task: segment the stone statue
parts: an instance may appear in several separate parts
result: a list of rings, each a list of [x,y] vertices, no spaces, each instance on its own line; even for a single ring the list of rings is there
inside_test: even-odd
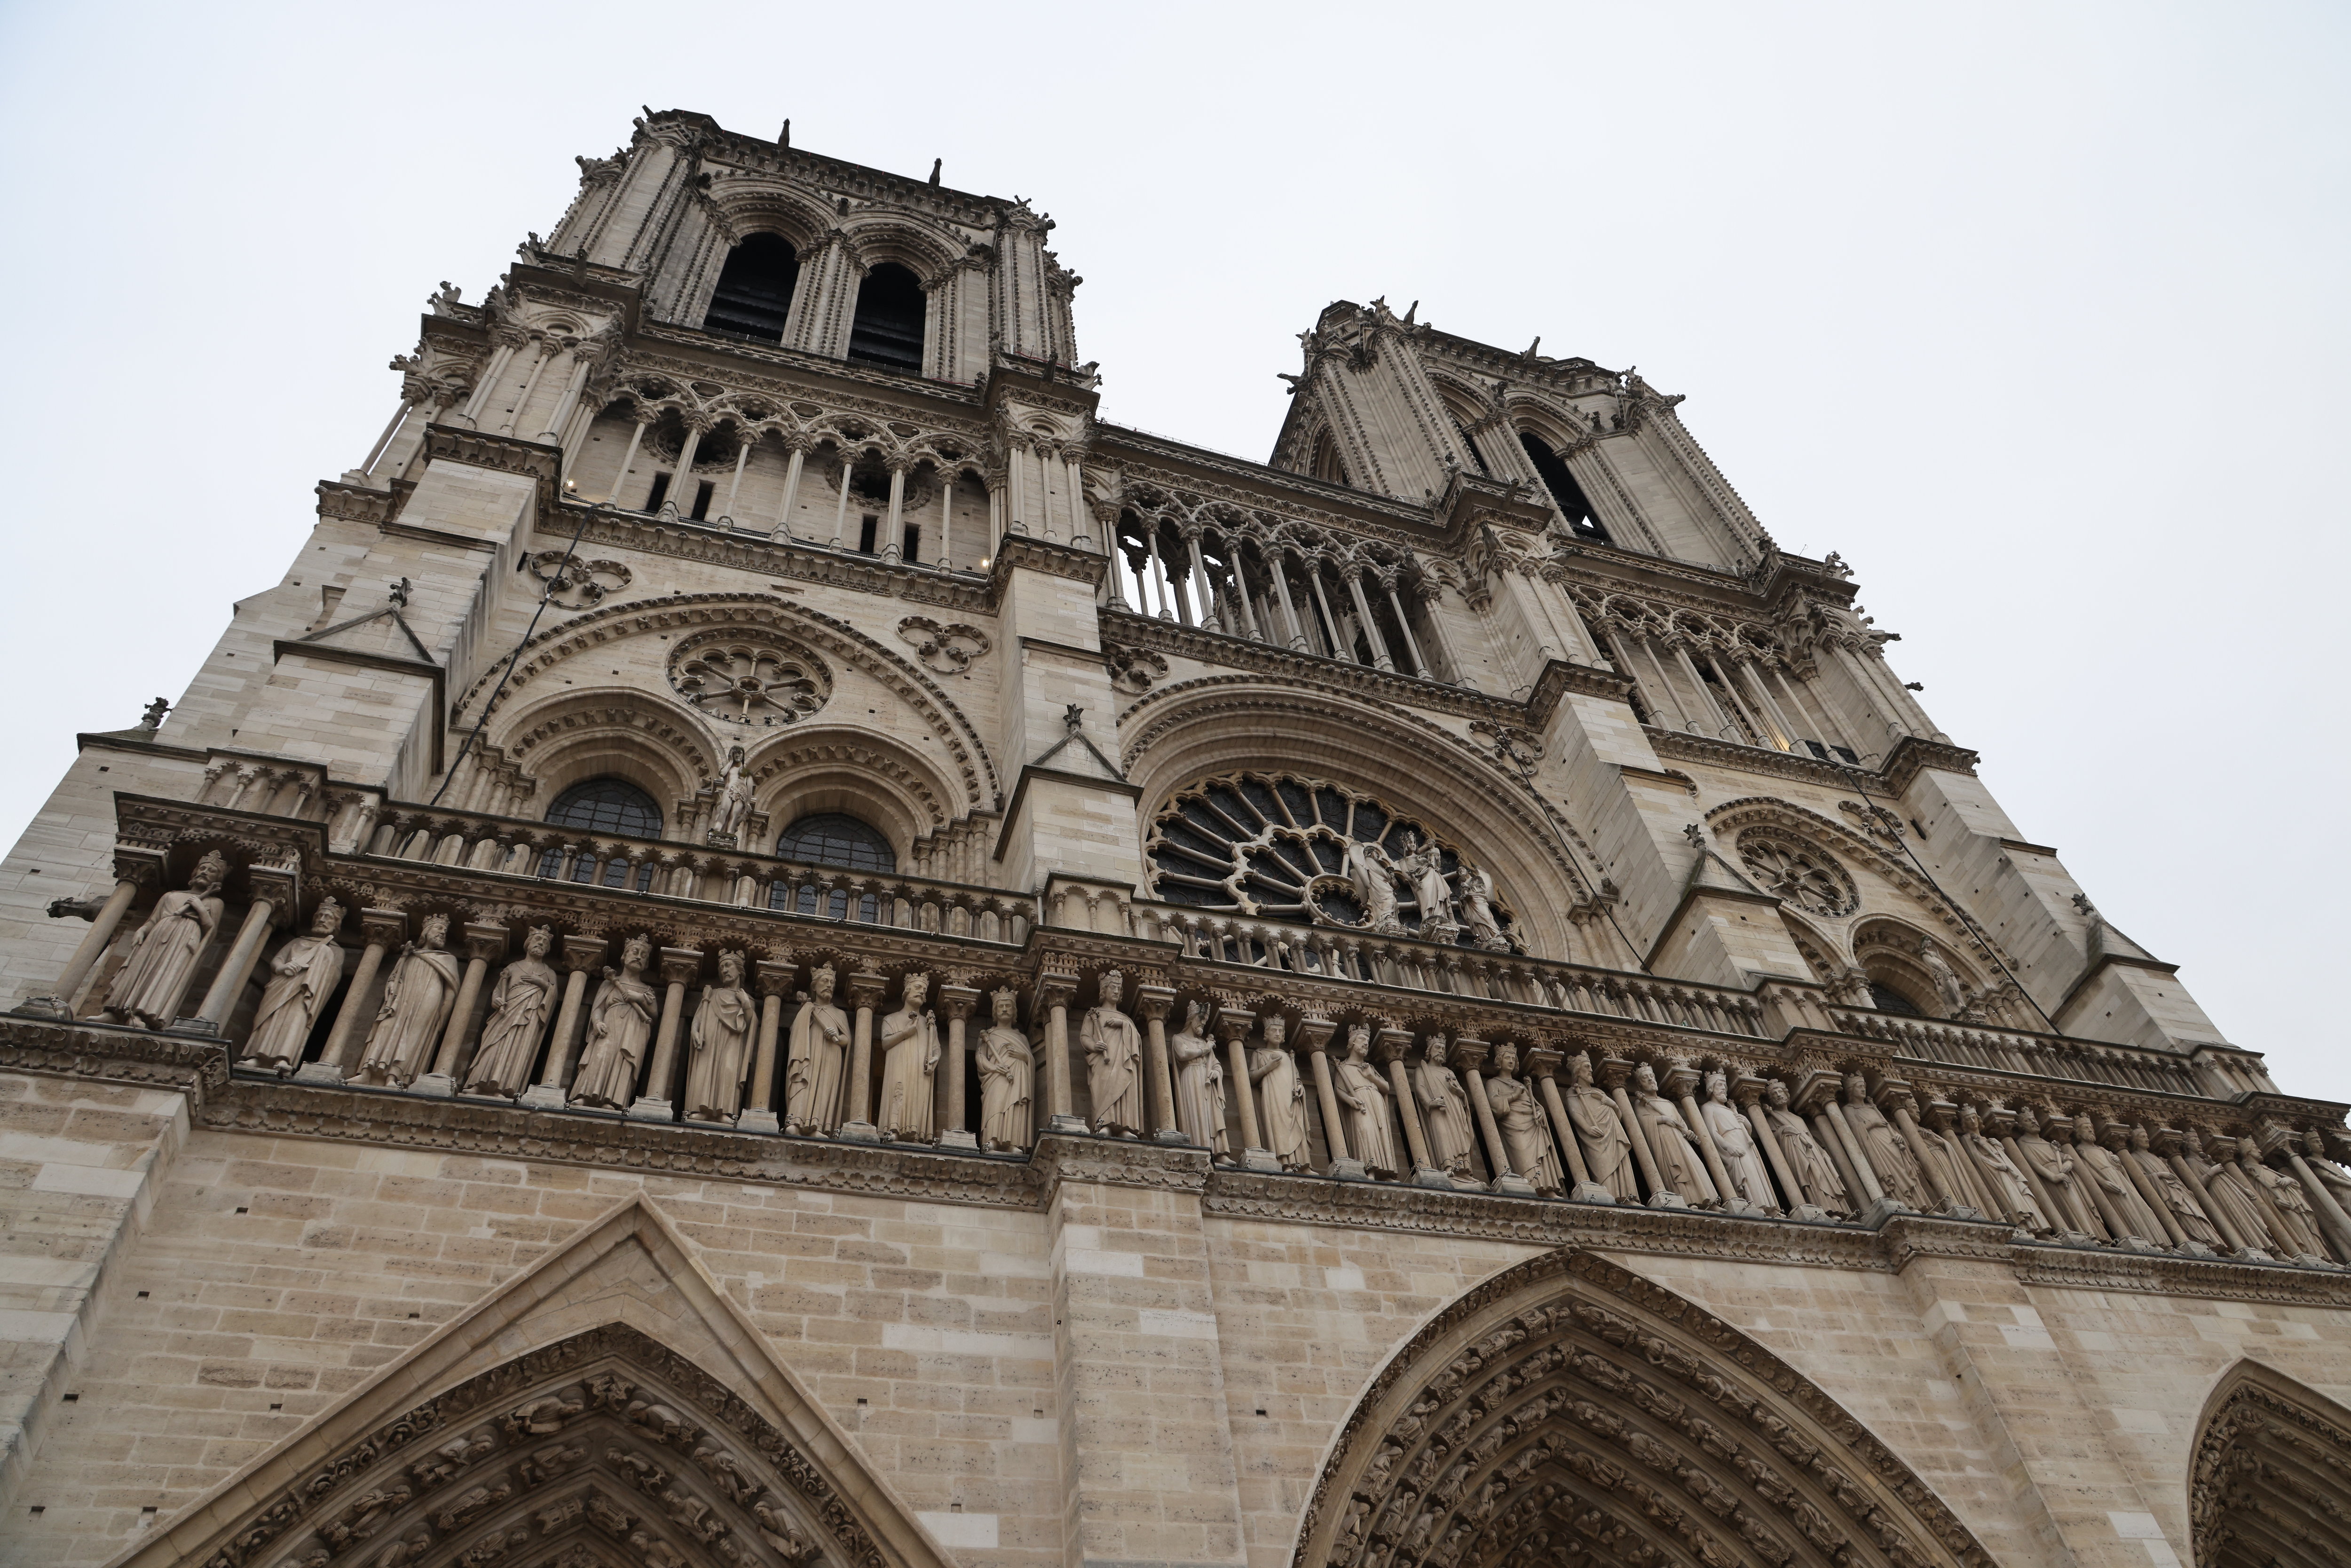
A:
[[[2074,1180],[2077,1163],[2069,1147],[2042,1137],[2039,1121],[2031,1104],[2018,1106],[2016,1143],[2026,1165],[2043,1185],[2059,1211],[2048,1216],[2060,1229],[2092,1239],[2102,1233],[2090,1199]]]
[[[739,746],[731,748],[726,768],[717,789],[707,839],[716,847],[738,848],[740,831],[752,809],[753,785],[745,769],[745,750]]]
[[[1976,1184],[1966,1166],[1966,1155],[1957,1143],[1957,1135],[1949,1130],[1949,1110],[1930,1106],[1919,1118],[1918,1138],[1935,1172],[1939,1175],[1949,1206],[1975,1210],[1981,1200],[1976,1194]]]
[[[992,1024],[981,1033],[974,1055],[981,1086],[979,1142],[984,1149],[1003,1152],[1025,1151],[1034,1139],[1033,1086],[1034,1059],[1029,1040],[1016,1026],[1017,996],[1009,987],[998,988],[991,997]]]
[[[1138,1027],[1120,1008],[1123,986],[1123,975],[1115,969],[1103,972],[1099,982],[1100,999],[1081,1022],[1080,1040],[1088,1066],[1088,1081],[1092,1107],[1092,1130],[1098,1134],[1141,1137],[1146,1124],[1141,1071],[1142,1039]]]
[[[1372,1030],[1368,1024],[1357,1023],[1350,1027],[1346,1051],[1334,1072],[1333,1091],[1344,1113],[1346,1143],[1353,1156],[1374,1177],[1391,1178],[1405,1174],[1390,1130],[1389,1109],[1390,1085],[1368,1058]]]
[[[621,968],[603,967],[603,982],[591,1007],[589,1036],[569,1100],[574,1103],[611,1108],[625,1108],[633,1094],[637,1073],[659,1014],[659,997],[643,976],[652,958],[651,942],[644,936],[626,940]]]
[[[1519,1061],[1516,1047],[1504,1042],[1495,1047],[1492,1073],[1484,1080],[1489,1102],[1513,1171],[1529,1181],[1541,1193],[1554,1194],[1564,1190],[1566,1184],[1562,1164],[1546,1130],[1544,1114],[1533,1088],[1517,1076]]]
[[[2138,1166],[2184,1235],[2189,1239],[2217,1251],[2226,1249],[2226,1241],[2169,1164],[2153,1151],[2149,1136],[2144,1125],[2134,1125],[2128,1131],[2128,1149],[2121,1155]]]
[[[141,731],[151,736],[159,730],[163,718],[173,706],[167,699],[158,697],[146,706],[137,728]]]
[[[1771,1079],[1766,1084],[1763,1111],[1797,1181],[1805,1188],[1816,1207],[1840,1218],[1852,1218],[1856,1207],[1832,1156],[1818,1144],[1806,1122],[1791,1108],[1790,1092],[1784,1080]]]
[[[130,943],[123,961],[110,983],[100,1018],[109,1022],[142,1024],[153,1030],[168,1027],[196,964],[223,915],[224,903],[219,894],[229,870],[224,857],[215,850],[200,859],[184,891],[164,894]]]
[[[2076,1151],[2081,1168],[2106,1197],[2107,1204],[2133,1237],[2158,1247],[2168,1246],[2168,1232],[2147,1207],[2114,1153],[2100,1144],[2091,1113],[2083,1111],[2074,1119]]]
[[[900,1009],[884,1017],[880,1025],[880,1041],[883,1053],[881,1097],[876,1124],[884,1141],[930,1143],[936,1137],[935,1077],[941,1057],[935,1013],[925,1008],[930,977],[920,972],[905,976]]]
[[[1953,969],[1938,946],[1930,939],[1921,938],[1919,950],[1922,967],[1926,969],[1949,1018],[1960,1019],[1966,1014],[1973,1003],[1973,996]]]
[[[450,317],[457,315],[462,299],[462,288],[444,279],[439,288],[427,301],[434,316]]]
[[[2251,1180],[2265,1189],[2299,1257],[2330,1259],[2320,1235],[2315,1215],[2299,1182],[2287,1178],[2261,1162],[2257,1141],[2249,1137],[2239,1140],[2237,1150],[2238,1165]]]
[[[551,928],[542,925],[530,928],[525,940],[525,956],[504,967],[492,990],[488,1016],[482,1029],[479,1047],[468,1073],[467,1093],[512,1098],[528,1087],[530,1071],[538,1053],[543,1030],[557,1004],[560,980],[546,959],[554,941]]]
[[[373,1082],[389,1082],[403,1089],[427,1070],[454,1005],[460,982],[460,966],[455,956],[444,950],[449,918],[435,914],[424,919],[418,939],[402,945],[402,956],[385,988],[360,1066],[360,1076]]]
[[[1696,1133],[1686,1124],[1677,1107],[1662,1094],[1653,1068],[1644,1061],[1635,1069],[1630,1096],[1666,1188],[1682,1197],[1691,1207],[1715,1207],[1721,1201],[1696,1145]]]
[[[2325,1134],[2320,1129],[2311,1128],[2303,1135],[2302,1145],[2306,1156],[2304,1162],[2323,1188],[2330,1192],[2339,1207],[2351,1207],[2351,1176],[2333,1157]]]
[[[1294,1057],[1286,1046],[1286,1019],[1275,1014],[1262,1020],[1260,1042],[1249,1052],[1249,1066],[1269,1149],[1287,1171],[1309,1170],[1308,1133],[1303,1086]]]
[[[2216,1216],[2223,1216],[2244,1241],[2248,1253],[2267,1260],[2273,1256],[2269,1249],[2276,1245],[2267,1214],[2254,1187],[2234,1166],[2235,1141],[2217,1135],[2211,1142],[2210,1159],[2199,1132],[2192,1124],[2186,1129],[2187,1151],[2183,1160],[2204,1187]]]
[[[718,954],[719,983],[705,988],[690,1029],[684,1115],[687,1120],[732,1124],[742,1110],[742,1096],[752,1052],[752,1036],[757,1024],[757,1006],[742,984],[745,964],[742,953],[729,950]]]
[[[1923,1175],[1910,1149],[1880,1110],[1867,1097],[1865,1078],[1856,1071],[1846,1078],[1844,1116],[1888,1197],[1913,1209],[1927,1209],[1932,1205]]]
[[[312,1026],[340,980],[344,956],[337,936],[344,913],[339,903],[329,897],[319,905],[309,935],[287,940],[269,962],[270,977],[256,1012],[246,1050],[246,1062],[286,1072],[299,1063]]]
[[[1594,1183],[1619,1201],[1639,1203],[1635,1166],[1627,1132],[1610,1096],[1594,1086],[1593,1070],[1588,1054],[1580,1052],[1570,1061],[1571,1082],[1563,1096],[1563,1104]]]
[[[1493,910],[1494,885],[1489,873],[1464,862],[1461,868],[1460,908],[1463,920],[1479,948],[1504,953],[1512,950]]]
[[[1169,1041],[1173,1067],[1176,1120],[1189,1143],[1210,1151],[1213,1161],[1227,1162],[1230,1159],[1223,1073],[1213,1040],[1207,1034],[1207,1006],[1195,1000],[1187,1005],[1185,1025]]]
[[[831,966],[815,967],[810,977],[811,992],[796,1017],[790,1034],[787,1068],[786,1127],[799,1134],[831,1135],[843,1121],[848,1054],[852,1030],[846,1013],[832,1002],[838,978]]]
[[[1445,1063],[1446,1036],[1429,1035],[1422,1059],[1413,1064],[1409,1076],[1422,1115],[1432,1160],[1439,1168],[1458,1179],[1471,1176],[1476,1136],[1467,1096],[1454,1071]]]
[[[1403,935],[1395,884],[1395,868],[1379,845],[1349,841],[1344,851],[1343,869],[1364,908],[1365,927],[1377,935]]]
[[[1443,868],[1441,852],[1435,843],[1423,843],[1412,831],[1405,830],[1400,841],[1405,852],[1394,868],[1411,885],[1423,919],[1419,934],[1424,940],[1451,942],[1460,928],[1455,911],[1453,894]]]
[[[2002,1205],[2005,1216],[2021,1228],[2037,1235],[2052,1235],[2057,1228],[2042,1208],[2028,1179],[2001,1144],[1982,1132],[1980,1112],[1971,1104],[1960,1107],[1960,1137],[1995,1188],[1992,1197]]]
[[[1770,1214],[1780,1211],[1767,1162],[1747,1119],[1729,1103],[1727,1073],[1718,1071],[1706,1073],[1706,1099],[1698,1109],[1738,1198]]]

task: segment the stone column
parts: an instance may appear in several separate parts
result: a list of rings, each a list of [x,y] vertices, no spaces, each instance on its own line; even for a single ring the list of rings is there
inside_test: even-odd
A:
[[[1150,1112],[1153,1122],[1153,1142],[1182,1145],[1186,1141],[1176,1117],[1172,1073],[1165,1032],[1165,1019],[1175,1000],[1175,992],[1170,988],[1145,985],[1136,988],[1135,1001],[1145,1020],[1146,1063],[1151,1093]]]
[[[1573,1183],[1571,1197],[1575,1201],[1614,1205],[1615,1197],[1593,1181],[1554,1079],[1564,1056],[1555,1048],[1536,1048],[1526,1052],[1526,1066],[1535,1082],[1554,1136],[1554,1141],[1569,1168]]]
[[[2351,1261],[2351,1216],[2347,1216],[2332,1193],[2308,1165],[2302,1154],[2289,1142],[2283,1148],[2294,1173],[2308,1196],[2323,1233],[2346,1261]]]
[[[455,1094],[462,1051],[471,1032],[473,1016],[489,963],[505,956],[509,936],[506,926],[493,924],[468,922],[463,929],[467,961],[455,1001],[430,1072],[420,1077],[412,1087],[412,1092],[445,1097]]]
[[[366,908],[360,913],[363,949],[319,1060],[299,1067],[292,1077],[294,1082],[340,1085],[366,1038],[370,993],[387,950],[406,939],[406,916],[402,912]]]
[[[905,468],[897,462],[889,466],[889,487],[886,519],[883,525],[883,536],[876,540],[877,553],[895,559],[900,550],[902,538]]]
[[[1766,1086],[1764,1081],[1750,1074],[1732,1079],[1731,1093],[1754,1133],[1781,1189],[1787,1212],[1792,1218],[1818,1221],[1829,1218],[1827,1212],[1812,1202],[1809,1195],[1794,1176],[1769,1116],[1765,1113],[1761,1103]]]
[[[1480,1070],[1491,1051],[1486,1041],[1465,1037],[1455,1038],[1448,1061],[1462,1076],[1474,1117],[1485,1145],[1494,1176],[1489,1189],[1499,1194],[1525,1197],[1538,1196],[1527,1176],[1514,1170],[1495,1120]]]
[[[2154,1217],[2171,1247],[2179,1250],[2208,1253],[2210,1249],[2191,1241],[2179,1226],[2169,1206],[2161,1197],[2131,1151],[2127,1139],[2127,1127],[2109,1121],[2107,1130],[2117,1134],[2115,1141],[2121,1146],[2106,1145],[2146,1208]],[[2164,1238],[2148,1239],[2160,1242]]]
[[[575,361],[569,380],[550,413],[547,428],[538,434],[537,439],[544,444],[559,442],[561,428],[569,419],[590,369],[589,357],[580,351],[575,344],[570,347]]]
[[[1947,1173],[1934,1157],[1920,1134],[1912,1111],[1915,1102],[1907,1088],[1890,1082],[1882,1082],[1876,1097],[1882,1111],[1888,1113],[1905,1144],[1909,1147],[1931,1194],[1936,1197],[1939,1213],[1957,1218],[1981,1218],[1963,1197],[1951,1189]]]
[[[1875,1225],[1886,1213],[1907,1210],[1907,1207],[1889,1199],[1844,1115],[1838,1098],[1843,1081],[1835,1073],[1820,1073],[1805,1084],[1801,1105],[1810,1108],[1824,1148],[1839,1162],[1850,1193],[1855,1193],[1864,1223]]]
[[[1045,1051],[1047,1117],[1039,1133],[1086,1134],[1090,1131],[1083,1120],[1075,1115],[1067,1009],[1076,992],[1077,976],[1049,972],[1040,977],[1037,997],[1047,1011]]]
[[[676,1121],[674,1080],[684,997],[688,987],[699,974],[704,955],[697,950],[665,948],[660,949],[660,968],[665,989],[652,1066],[639,1090],[638,1098],[626,1109],[626,1118],[653,1121]]]
[[[2212,1199],[2208,1186],[2198,1179],[2181,1153],[2185,1145],[2183,1136],[2174,1130],[2165,1129],[2164,1156],[2175,1174],[2186,1186],[2191,1196],[2202,1199],[2199,1206],[2233,1250],[2241,1256],[2269,1257],[2267,1249],[2260,1244],[2262,1239],[2249,1239],[2239,1232],[2224,1207]]]
[[[1258,1023],[1255,1014],[1243,1009],[1227,1008],[1218,1009],[1217,1024],[1225,1040],[1228,1055],[1227,1092],[1238,1113],[1244,1147],[1238,1162],[1247,1169],[1280,1173],[1280,1164],[1265,1145],[1258,1117],[1253,1082],[1249,1072],[1247,1038]]]
[[[947,1075],[946,1109],[936,1143],[939,1149],[955,1151],[975,1151],[979,1147],[975,1133],[969,1129],[966,1083],[967,1026],[970,1015],[981,994],[976,988],[950,984],[938,987],[937,1002],[948,1016],[948,1036],[944,1066]]]
[[[291,907],[293,889],[288,883],[281,893],[277,879],[264,883],[250,877],[255,893],[234,943],[193,1018],[174,1019],[172,1031],[221,1036],[258,961],[260,949],[281,901]]]
[[[1694,1090],[1700,1082],[1700,1073],[1685,1064],[1670,1068],[1661,1081],[1661,1090],[1674,1097],[1696,1141],[1704,1165],[1715,1186],[1725,1213],[1754,1213],[1754,1206],[1743,1198],[1730,1179],[1712,1135],[1695,1099]]]
[[[1412,1091],[1405,1058],[1414,1039],[1407,1030],[1382,1028],[1374,1037],[1374,1055],[1386,1068],[1413,1167],[1412,1185],[1452,1191],[1451,1176],[1433,1166],[1425,1131]]]
[[[142,881],[152,874],[152,868],[143,864],[134,866],[127,862],[118,869],[118,882],[51,991],[30,998],[16,1009],[18,1013],[70,1019],[77,994],[109,944],[137,894]],[[127,869],[136,874],[122,875]]]
[[[871,1123],[872,1087],[872,1052],[874,1010],[885,993],[886,978],[868,967],[851,974],[847,986],[853,1009],[853,1031],[843,1124],[834,1135],[844,1141],[879,1143],[879,1132]]]
[[[1432,673],[1421,650],[1405,612],[1394,577],[1383,578],[1383,586],[1395,616],[1413,663],[1413,673],[1420,679],[1433,679]]]
[[[787,538],[791,537],[789,528],[804,468],[806,454],[804,445],[796,443],[790,449],[781,506],[771,533],[775,538]]]
[[[1325,1132],[1330,1162],[1326,1174],[1341,1179],[1367,1180],[1367,1173],[1360,1159],[1352,1157],[1327,1057],[1328,1043],[1336,1027],[1332,1020],[1310,1015],[1301,1019],[1294,1049],[1307,1056]]]
[[[1374,654],[1375,668],[1392,672],[1395,667],[1391,652],[1372,612],[1361,581],[1362,569],[1350,565],[1344,574],[1354,602],[1364,625],[1367,643]]]
[[[754,980],[762,1000],[750,1097],[735,1124],[741,1131],[775,1134],[782,1131],[774,1106],[775,1072],[782,1002],[792,991],[798,972],[798,964],[786,960],[759,959],[754,967]]]
[[[664,516],[681,517],[690,514],[693,499],[685,492],[693,483],[692,470],[701,437],[708,422],[707,416],[698,415],[685,421],[685,433],[674,475],[664,498],[661,511]]]
[[[526,1091],[517,1103],[526,1108],[559,1109],[567,1103],[566,1086],[584,1027],[584,999],[588,977],[601,967],[608,946],[603,938],[571,936],[562,938],[561,962],[568,977],[540,1081]]]
[[[1648,1194],[1647,1207],[1687,1207],[1687,1197],[1666,1187],[1646,1135],[1625,1086],[1632,1071],[1632,1063],[1614,1057],[1598,1059],[1594,1063],[1594,1081],[1608,1092],[1625,1131],[1638,1169]]]

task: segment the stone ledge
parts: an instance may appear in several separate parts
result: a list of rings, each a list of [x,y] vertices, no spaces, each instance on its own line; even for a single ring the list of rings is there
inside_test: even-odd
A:
[[[0,1069],[174,1089],[186,1092],[198,1106],[226,1089],[230,1082],[228,1048],[225,1043],[101,1023],[57,1020],[19,1015],[0,1017]]]

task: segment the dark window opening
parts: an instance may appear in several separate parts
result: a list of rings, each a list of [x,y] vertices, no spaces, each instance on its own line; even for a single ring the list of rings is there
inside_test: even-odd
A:
[[[652,839],[661,836],[663,812],[648,794],[622,779],[607,776],[580,782],[560,792],[545,817],[549,823],[588,831]]]
[[[1491,476],[1491,470],[1477,444],[1457,417],[1455,423],[1458,435],[1480,474]]]
[[[1520,439],[1523,447],[1575,536],[1606,543],[1611,542],[1575,478],[1562,459],[1531,434],[1520,432]]]
[[[774,343],[782,341],[786,318],[796,284],[799,266],[795,249],[778,235],[753,234],[730,253],[722,271],[704,325],[704,329]]]
[[[1879,1011],[1905,1017],[1923,1018],[1927,1015],[1906,996],[1874,979],[1867,983],[1873,1007]]]
[[[774,853],[779,858],[805,864],[840,867],[852,870],[887,873],[895,872],[895,853],[886,839],[872,826],[843,813],[821,813],[799,819],[778,836]]]
[[[698,486],[690,516],[692,520],[701,521],[707,518],[709,508],[715,495],[715,481],[701,481]]]
[[[666,498],[671,484],[672,476],[667,473],[657,473],[654,476],[648,497],[642,509],[647,512],[658,511]]]
[[[909,563],[918,562],[920,559],[921,529],[918,524],[908,523],[904,528],[902,549],[903,559]]]
[[[877,542],[877,532],[880,520],[876,516],[868,515],[862,517],[858,548],[859,553],[874,554]]]
[[[895,263],[883,263],[872,270],[860,285],[848,353],[850,358],[869,361],[887,368],[917,374],[921,373],[926,300],[921,285],[910,270]]]

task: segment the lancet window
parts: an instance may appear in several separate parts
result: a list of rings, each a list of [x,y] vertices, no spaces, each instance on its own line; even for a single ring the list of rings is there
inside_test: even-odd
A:
[[[1519,440],[1572,531],[1578,537],[1604,544],[1613,542],[1597,517],[1586,496],[1563,460],[1544,443],[1531,433],[1521,432]]]
[[[778,235],[754,233],[732,249],[723,267],[704,324],[705,329],[779,344],[798,278],[799,259],[794,247]]]
[[[926,298],[919,281],[909,269],[894,262],[877,265],[860,284],[848,356],[908,373],[919,373],[922,368]]]

